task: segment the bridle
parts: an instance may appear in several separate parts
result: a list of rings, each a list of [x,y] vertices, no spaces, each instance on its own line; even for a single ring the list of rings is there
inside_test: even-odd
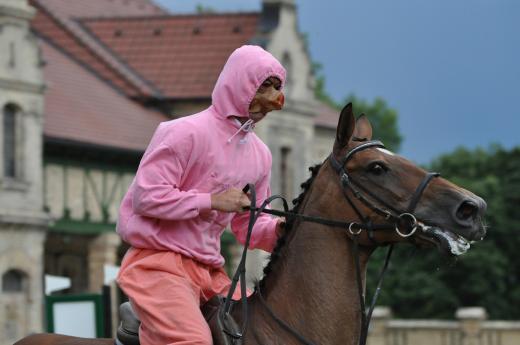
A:
[[[417,220],[413,213],[425,189],[433,178],[440,176],[440,174],[431,172],[427,173],[415,191],[406,210],[403,212],[398,210],[393,206],[382,199],[358,182],[350,175],[346,172],[346,166],[349,160],[358,152],[371,148],[385,148],[384,144],[380,141],[367,141],[351,149],[339,162],[332,153],[328,158],[333,168],[339,176],[343,194],[346,199],[357,215],[362,224],[351,223],[349,227],[349,232],[353,235],[359,235],[363,229],[367,230],[368,236],[371,241],[375,241],[373,237],[373,231],[378,229],[373,226],[369,217],[363,215],[362,213],[347,193],[349,189],[353,196],[374,212],[384,217],[386,220],[394,222],[394,230],[402,237],[409,237],[413,235],[418,227]],[[399,226],[408,225],[409,229],[406,232]],[[378,203],[371,202],[365,195]],[[359,225],[356,232],[355,225]],[[381,227],[385,229],[387,225]]]
[[[355,147],[351,150],[339,161],[331,153],[329,160],[333,168],[339,176],[343,194],[346,199],[352,208],[356,213],[361,222],[355,231],[355,223],[351,223],[348,229],[352,237],[354,246],[353,254],[355,262],[358,291],[361,309],[361,322],[360,345],[365,345],[368,334],[368,329],[374,307],[380,292],[382,281],[390,260],[393,249],[393,244],[389,246],[384,265],[379,277],[377,287],[368,312],[365,311],[365,298],[363,291],[359,258],[359,251],[358,236],[363,230],[367,230],[367,236],[374,244],[378,244],[374,236],[374,230],[385,229],[385,225],[379,226],[374,226],[369,217],[364,215],[352,200],[348,194],[349,189],[355,198],[376,213],[382,216],[387,220],[392,220],[394,224],[394,229],[399,236],[407,238],[413,235],[420,226],[414,214],[415,209],[424,191],[433,178],[440,176],[440,173],[430,172],[427,173],[415,191],[406,210],[402,212],[398,210],[393,206],[386,202],[354,179],[346,170],[346,166],[349,160],[358,152],[371,148],[385,148],[383,143],[379,141],[367,141]],[[385,210],[375,203],[370,201],[363,193],[367,195],[385,208]],[[403,231],[402,226],[408,227],[407,231]]]
[[[282,196],[274,195],[265,200],[260,207],[256,208],[256,194],[254,185],[250,184],[246,187],[251,194],[250,219],[244,249],[241,260],[235,273],[225,303],[218,316],[224,321],[230,313],[232,296],[240,279],[241,286],[243,319],[242,332],[238,333],[225,329],[221,330],[228,335],[233,343],[242,338],[247,328],[248,318],[248,313],[245,274],[245,264],[247,252],[253,227],[260,214],[264,213],[316,223],[342,229],[347,229],[353,242],[353,256],[356,268],[356,276],[361,313],[361,328],[359,345],[365,345],[368,333],[368,329],[373,310],[380,292],[382,282],[389,263],[393,248],[393,244],[389,246],[384,265],[379,275],[377,286],[369,310],[365,310],[365,298],[362,285],[358,237],[364,229],[368,237],[374,244],[380,244],[375,239],[374,232],[382,230],[396,231],[399,236],[406,238],[412,236],[420,226],[414,214],[415,209],[424,191],[433,178],[441,176],[437,173],[427,173],[415,191],[406,210],[402,212],[383,200],[353,178],[346,169],[346,165],[355,154],[361,151],[372,148],[384,148],[383,142],[375,141],[366,141],[350,150],[341,160],[337,160],[332,153],[327,159],[340,178],[340,185],[345,198],[359,218],[359,222],[347,222],[296,213],[289,211],[287,201]],[[279,325],[305,345],[314,345],[314,343],[308,340],[277,316],[267,304],[262,295],[258,284],[254,292],[268,313]],[[388,222],[381,224],[373,224],[370,217],[364,215],[348,193],[370,209],[384,218]],[[268,209],[268,205],[277,198],[282,200],[284,211]]]

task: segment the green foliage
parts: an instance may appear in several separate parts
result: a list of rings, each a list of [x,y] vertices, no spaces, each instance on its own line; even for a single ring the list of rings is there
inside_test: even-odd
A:
[[[324,75],[320,73],[322,68],[321,63],[313,62],[312,66],[312,70],[315,76],[315,82],[314,93],[316,98],[326,104],[333,108],[340,110],[343,106],[335,101],[328,93],[325,88],[325,79]]]
[[[205,6],[202,4],[198,3],[196,6],[196,13],[199,14],[211,14],[216,13],[215,9],[214,8],[209,6]]]
[[[399,151],[400,146],[403,138],[398,129],[398,111],[389,107],[385,100],[378,97],[371,103],[352,94],[345,98],[344,102],[338,103],[329,95],[325,89],[325,77],[320,73],[322,66],[318,63],[313,63],[313,71],[315,75],[315,97],[319,100],[333,108],[340,110],[350,101],[353,105],[355,115],[366,114],[371,123],[373,128],[373,138],[380,140],[385,144],[387,148],[395,152]]]
[[[441,172],[444,177],[484,198],[489,206],[485,221],[488,227],[488,233],[484,241],[473,244],[471,250],[461,257],[454,259],[443,258],[436,250],[420,251],[404,246],[398,246],[386,279],[384,283],[379,305],[390,305],[398,317],[442,318],[453,318],[457,308],[464,306],[483,306],[488,312],[491,319],[520,319],[520,257],[517,253],[520,246],[520,214],[517,209],[520,204],[520,147],[507,151],[496,145],[487,150],[480,149],[470,150],[461,147],[449,154],[442,155],[431,163],[430,170]],[[384,253],[377,251],[368,269],[368,283],[369,289],[374,287],[378,271],[381,266]]]
[[[371,103],[365,100],[359,98],[352,94],[344,100],[344,104],[352,103],[356,114],[366,114],[371,123],[373,128],[373,138],[380,140],[385,144],[387,148],[395,152],[398,152],[403,138],[400,133],[398,127],[398,114],[396,110],[391,108],[387,105],[386,101],[378,97]]]

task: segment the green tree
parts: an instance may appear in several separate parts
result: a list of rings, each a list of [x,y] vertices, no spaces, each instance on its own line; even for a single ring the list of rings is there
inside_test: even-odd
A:
[[[422,251],[419,257],[417,249],[404,246],[397,247],[383,290],[379,305],[389,305],[399,317],[444,318],[453,318],[456,308],[464,306],[484,306],[492,319],[520,319],[520,258],[517,254],[520,243],[520,214],[517,209],[520,204],[520,147],[508,151],[496,145],[487,150],[458,148],[454,152],[440,156],[431,163],[429,169],[441,172],[444,177],[484,198],[488,205],[485,222],[488,227],[488,233],[484,241],[473,244],[469,252],[459,258],[444,258],[436,250]],[[368,287],[373,288],[384,253],[377,252],[368,270]]]
[[[205,6],[202,4],[198,3],[196,6],[196,13],[199,14],[211,14],[216,13],[215,9],[213,7],[209,6]]]
[[[314,93],[316,98],[322,102],[333,108],[340,110],[342,109],[343,105],[335,101],[326,90],[325,83],[325,76],[321,72],[322,68],[321,64],[317,62],[313,62],[312,67],[313,74],[315,75],[315,80]],[[306,37],[308,36],[303,36]]]
[[[398,111],[389,107],[385,100],[379,97],[376,98],[372,103],[359,98],[352,94],[345,99],[344,103],[346,104],[350,102],[352,103],[357,114],[363,113],[367,115],[373,127],[373,138],[380,140],[391,150],[396,152],[399,151],[401,143],[403,138],[398,129]]]
[[[322,66],[318,63],[313,63],[313,71],[316,76],[315,83],[315,94],[316,98],[329,106],[339,110],[347,103],[352,102],[356,115],[364,114],[367,115],[373,127],[373,137],[381,141],[392,151],[398,152],[403,138],[398,129],[398,111],[389,107],[385,100],[379,97],[372,102],[359,98],[352,94],[345,98],[344,102],[340,103],[335,101],[325,89],[325,79],[324,75],[320,73]]]

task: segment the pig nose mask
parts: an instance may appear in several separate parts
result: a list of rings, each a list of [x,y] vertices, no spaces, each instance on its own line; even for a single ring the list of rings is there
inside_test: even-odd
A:
[[[249,113],[261,113],[265,114],[273,110],[278,110],[282,109],[285,100],[283,92],[280,89],[280,82],[277,78],[271,77],[266,80],[260,87],[252,101],[249,108]]]
[[[250,117],[247,121],[243,122],[241,126],[227,141],[228,143],[232,142],[233,138],[243,131],[247,133],[253,130],[255,122],[260,120],[269,112],[273,110],[281,110],[284,104],[284,95],[281,91],[281,83],[279,79],[275,77],[270,77],[260,86],[250,104],[249,111]],[[242,144],[247,142],[247,137],[245,137],[240,140],[241,145]]]

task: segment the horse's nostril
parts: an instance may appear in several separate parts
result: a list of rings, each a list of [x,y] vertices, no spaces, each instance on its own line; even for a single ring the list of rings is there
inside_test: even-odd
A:
[[[474,202],[470,201],[465,201],[464,200],[457,210],[456,215],[459,220],[468,220],[474,218],[475,218],[478,213],[478,207]]]

